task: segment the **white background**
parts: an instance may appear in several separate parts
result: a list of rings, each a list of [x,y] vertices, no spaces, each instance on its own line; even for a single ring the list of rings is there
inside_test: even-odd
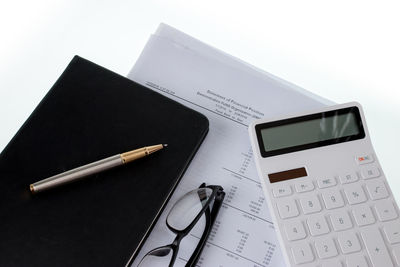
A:
[[[152,0],[134,1],[40,1],[0,1],[0,150],[2,150],[53,84],[75,54],[79,55],[123,75],[127,74],[137,59],[150,34],[154,32],[160,22],[165,22],[211,45],[280,77],[336,102],[359,101],[364,107],[373,143],[396,197],[400,201],[400,183],[398,151],[400,147],[400,92],[400,5],[398,1],[266,1],[203,0],[199,1],[156,1]]]

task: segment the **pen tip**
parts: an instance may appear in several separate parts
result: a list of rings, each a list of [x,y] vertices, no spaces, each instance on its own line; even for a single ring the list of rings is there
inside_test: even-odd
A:
[[[167,144],[163,144],[163,147],[167,147],[169,145]]]

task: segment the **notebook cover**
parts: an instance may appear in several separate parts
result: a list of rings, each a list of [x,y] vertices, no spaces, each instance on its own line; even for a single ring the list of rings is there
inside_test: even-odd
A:
[[[0,266],[125,266],[145,237],[166,202],[169,198],[208,131],[208,121],[205,116],[151,90],[82,58],[75,56],[65,71],[0,155]],[[167,143],[168,147],[147,157],[123,166],[97,174],[74,183],[34,195],[29,192],[29,184],[70,169],[129,150],[159,143]]]

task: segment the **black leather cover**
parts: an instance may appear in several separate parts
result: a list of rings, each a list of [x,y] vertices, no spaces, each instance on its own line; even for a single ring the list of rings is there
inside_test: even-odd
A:
[[[0,155],[0,266],[125,266],[144,237],[180,179],[208,131],[208,121],[205,116],[138,84],[86,60],[76,56],[46,96]],[[89,177],[77,182],[34,195],[29,192],[29,184],[64,171],[113,155],[137,148],[166,142],[168,147],[154,154],[126,165]]]

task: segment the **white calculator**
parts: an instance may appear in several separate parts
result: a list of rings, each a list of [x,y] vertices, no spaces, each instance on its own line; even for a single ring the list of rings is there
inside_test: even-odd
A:
[[[372,146],[361,106],[357,103],[351,103],[327,107],[316,111],[254,122],[249,128],[252,145],[259,176],[271,211],[284,257],[288,266],[315,267],[385,267],[400,266],[400,227],[399,210]]]

